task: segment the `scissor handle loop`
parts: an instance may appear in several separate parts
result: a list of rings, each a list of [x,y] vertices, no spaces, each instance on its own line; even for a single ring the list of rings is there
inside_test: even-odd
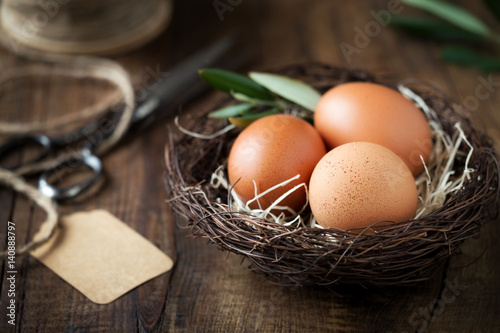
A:
[[[42,173],[39,180],[38,188],[44,195],[57,201],[61,201],[74,198],[92,186],[99,178],[102,173],[102,164],[100,159],[96,156],[87,151],[80,157],[72,157],[63,161],[56,166]],[[81,165],[81,162],[93,170],[93,174],[88,178],[81,182],[70,187],[62,188],[49,184],[47,180],[49,176],[64,167],[71,167],[75,168]]]

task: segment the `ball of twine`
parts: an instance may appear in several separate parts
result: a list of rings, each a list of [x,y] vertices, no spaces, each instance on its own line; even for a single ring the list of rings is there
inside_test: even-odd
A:
[[[218,166],[226,164],[231,145],[238,133],[232,131],[211,140],[202,140],[188,136],[175,139],[171,134],[165,150],[166,166],[166,185],[173,211],[188,220],[187,225],[194,235],[209,239],[221,249],[236,253],[251,261],[251,269],[261,273],[272,283],[289,286],[345,284],[357,284],[365,286],[410,285],[429,278],[460,246],[468,238],[477,236],[483,224],[496,215],[499,191],[499,168],[492,141],[488,136],[475,128],[460,106],[435,89],[423,86],[414,90],[435,112],[444,132],[453,133],[457,121],[473,149],[468,166],[475,170],[471,177],[466,180],[460,190],[446,197],[443,205],[418,218],[408,221],[397,223],[386,229],[371,234],[357,233],[332,228],[326,229],[288,226],[265,220],[247,213],[234,211],[228,204],[230,194],[224,189],[210,186],[209,181],[212,173]],[[309,64],[287,67],[276,72],[305,81],[323,92],[338,84],[353,81],[378,81],[366,71],[349,70],[322,64]],[[195,132],[216,132],[226,125],[221,121],[204,117],[193,120],[189,128]],[[467,158],[468,145],[463,141],[457,153],[456,168],[460,169]]]
[[[127,0],[106,0],[98,1],[76,0],[43,1],[31,0],[4,0],[0,7],[0,32],[6,35],[14,45],[19,43],[31,48],[46,52],[73,54],[110,55],[127,52],[146,43],[158,35],[166,26],[171,18],[172,8],[172,0],[145,0],[141,1]]]

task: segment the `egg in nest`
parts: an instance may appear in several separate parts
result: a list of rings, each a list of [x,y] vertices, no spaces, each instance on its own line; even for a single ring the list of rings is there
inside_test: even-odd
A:
[[[317,163],[326,154],[326,149],[322,139],[314,127],[304,120],[291,115],[277,114],[258,119],[242,131],[235,140],[231,148],[228,160],[228,175],[230,183],[234,185],[234,191],[240,199],[246,202],[274,186],[299,175],[300,177],[286,185],[270,192],[249,204],[250,208],[255,209],[259,208],[266,209],[285,193],[301,183],[308,184],[311,175]],[[300,212],[307,202],[306,191],[305,187],[300,187],[280,201],[279,206],[289,207],[295,212]],[[273,213],[280,213],[273,209]]]
[[[309,183],[309,196],[311,210],[318,224],[324,227],[332,227],[343,230],[368,227],[376,223],[378,227],[395,222],[400,222],[412,219],[416,214],[418,199],[418,193],[414,178],[408,167],[394,152],[380,145],[366,142],[355,142],[342,145],[328,152],[319,162],[314,170]]]
[[[425,115],[410,101],[397,91],[382,85],[366,82],[350,82],[333,87],[323,95],[317,105],[314,116],[315,127],[325,141],[328,149],[332,149],[343,144],[351,142],[371,142],[387,147],[397,154],[407,165],[415,177],[424,170],[422,159],[427,163],[433,146],[430,128]]]

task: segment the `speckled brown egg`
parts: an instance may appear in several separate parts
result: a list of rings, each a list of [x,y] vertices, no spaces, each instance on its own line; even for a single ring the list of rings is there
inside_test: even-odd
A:
[[[366,142],[356,142],[342,145],[328,152],[319,162],[314,170],[310,180],[309,192],[310,206],[316,220],[322,227],[332,227],[345,230],[355,228],[365,228],[379,221],[386,221],[399,222],[412,219],[416,214],[418,195],[414,178],[408,167],[394,152],[380,145]],[[377,226],[386,224],[382,223]]]
[[[324,94],[317,105],[314,116],[315,127],[324,139],[328,149],[332,149],[345,143],[366,141],[382,145],[392,150],[408,165],[414,176],[418,175],[424,168],[420,156],[427,162],[432,148],[431,131],[425,116],[415,105],[396,90],[377,84],[365,82],[352,82],[339,85],[331,89]]]
[[[297,175],[301,176],[287,185],[267,194],[259,199],[261,209],[266,209],[282,195],[300,183],[308,184],[311,174],[317,163],[326,154],[326,148],[320,136],[311,124],[297,117],[283,114],[278,114],[261,118],[251,124],[238,135],[231,149],[228,160],[228,174],[230,183],[235,185],[234,189],[237,195],[245,202],[255,197],[256,193],[261,193],[274,186]],[[306,191],[302,186],[284,199],[279,205],[289,207],[296,212],[300,211],[306,203]],[[255,201],[250,207],[260,208]]]

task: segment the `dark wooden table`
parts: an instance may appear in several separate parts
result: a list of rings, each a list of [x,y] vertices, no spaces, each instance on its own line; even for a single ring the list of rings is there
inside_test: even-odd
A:
[[[104,157],[108,180],[103,189],[95,196],[83,202],[59,207],[61,214],[100,208],[108,210],[175,259],[176,264],[171,271],[148,282],[108,305],[94,304],[31,256],[18,258],[16,327],[6,324],[7,285],[5,261],[1,265],[0,331],[33,332],[123,332],[146,331],[203,332],[496,332],[500,325],[500,225],[498,220],[487,223],[478,239],[470,239],[463,245],[461,254],[454,255],[430,280],[408,288],[365,289],[353,287],[330,292],[322,288],[284,288],[262,282],[260,277],[248,270],[248,264],[235,255],[223,253],[203,239],[190,239],[188,231],[178,228],[167,204],[163,180],[164,167],[163,148],[167,138],[166,122],[161,122],[133,138],[129,138]],[[362,68],[397,79],[414,78],[430,82],[460,102],[476,98],[478,107],[471,110],[473,119],[486,128],[496,142],[500,142],[498,76],[449,65],[440,60],[437,55],[439,44],[406,37],[378,23],[370,11],[388,10],[388,1],[276,0],[233,1],[232,11],[225,11],[221,20],[211,1],[175,1],[174,19],[164,34],[141,49],[117,58],[130,72],[138,89],[149,79],[152,71],[159,75],[183,57],[227,32],[239,29],[243,40],[254,45],[257,58],[249,67],[259,69],[306,61],[320,61],[341,66]],[[79,82],[66,79],[39,79],[27,84],[15,82],[5,87],[0,96],[0,119],[12,121],[46,120],[93,103],[101,96],[100,84],[89,80]],[[35,234],[44,216],[43,212],[12,191],[0,188],[0,225],[2,250],[6,247],[5,232],[8,219],[17,223],[17,244],[23,244]],[[211,93],[183,107],[184,113],[208,109],[222,95]],[[495,27],[499,28],[492,15],[477,1],[473,2],[458,1]],[[21,65],[25,62],[2,50],[0,57],[2,67]],[[484,80],[493,82],[487,96],[477,97],[477,91]],[[346,58],[341,48],[343,41],[357,48]],[[359,39],[358,30],[373,29],[369,38]],[[403,13],[414,12],[405,7]]]

